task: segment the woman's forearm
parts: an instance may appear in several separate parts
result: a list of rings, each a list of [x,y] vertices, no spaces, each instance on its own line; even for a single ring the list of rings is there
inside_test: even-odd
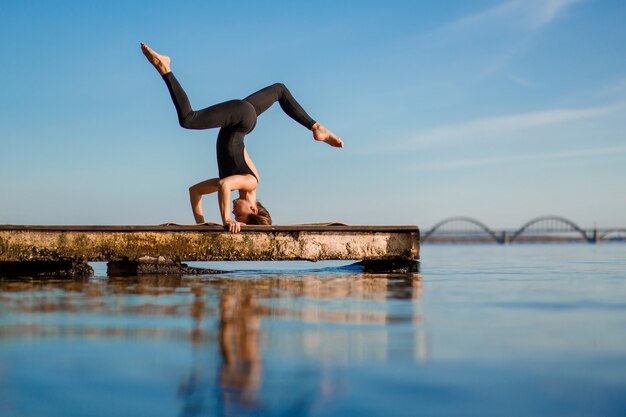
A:
[[[203,214],[202,205],[202,195],[196,192],[193,187],[189,189],[190,197],[190,201],[195,221],[198,224],[205,222]]]
[[[205,222],[203,214],[202,205],[202,196],[208,194],[218,191],[219,185],[219,178],[214,178],[199,183],[194,185],[189,188],[190,201],[194,217],[197,224],[203,223]]]
[[[230,212],[230,201],[231,191],[227,184],[223,184],[219,187],[218,194],[218,199],[221,216],[223,224],[227,225],[226,224],[231,221]]]

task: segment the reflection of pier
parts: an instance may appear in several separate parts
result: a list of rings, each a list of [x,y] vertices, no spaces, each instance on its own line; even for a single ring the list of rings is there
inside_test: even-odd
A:
[[[179,372],[182,356],[175,361],[176,367],[163,366],[170,371],[180,404],[179,417],[213,415],[307,415],[314,404],[334,398],[338,383],[329,364],[356,362],[382,362],[401,357],[417,360],[426,358],[428,346],[421,301],[422,283],[418,274],[369,274],[345,272],[299,274],[255,273],[229,278],[220,274],[207,277],[151,276],[97,279],[59,280],[0,280],[0,292],[3,296],[0,310],[7,318],[0,328],[0,339],[7,341],[51,337],[59,338],[139,341],[144,340],[179,342],[190,348],[189,366]],[[107,320],[90,320],[91,316]]]
[[[417,327],[409,354],[416,360],[426,357],[426,337],[419,300],[422,294],[421,281],[410,274],[379,274],[374,276],[346,274],[330,278],[314,275],[274,276],[270,278],[240,279],[212,279],[197,287],[192,312],[207,313],[204,291],[210,291],[219,297],[218,327],[219,365],[215,366],[215,357],[207,348],[206,337],[201,334],[209,330],[203,324],[212,315],[195,314],[194,362],[189,377],[182,382],[180,392],[184,403],[180,416],[189,417],[203,415],[257,415],[287,410],[289,415],[306,415],[311,404],[333,395],[334,380],[318,362],[358,360],[387,360],[392,354],[390,323],[404,321]],[[414,300],[412,315],[404,317],[394,317],[386,303],[391,298]],[[293,320],[300,322],[300,330],[270,331],[266,327],[280,326],[283,319],[286,324]],[[346,308],[341,299],[351,298],[350,308]]]
[[[421,242],[436,243],[473,243],[494,242],[505,244],[516,242],[561,242],[584,241],[591,243],[597,243],[601,241],[626,241],[626,228],[600,228],[584,229],[572,221],[561,216],[542,216],[530,220],[519,228],[514,230],[500,230],[492,229],[478,220],[468,217],[451,217],[440,221],[422,235]]]

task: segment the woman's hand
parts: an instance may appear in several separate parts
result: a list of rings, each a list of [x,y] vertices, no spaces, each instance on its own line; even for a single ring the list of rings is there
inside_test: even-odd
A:
[[[226,220],[224,224],[225,229],[229,230],[232,233],[236,233],[240,232],[241,228],[241,225],[245,225],[245,223],[238,222],[234,220]]]
[[[236,190],[243,190],[249,192],[256,190],[257,180],[251,175],[233,175],[220,179],[217,184],[218,186],[218,202],[223,223],[226,229],[233,233],[239,232],[243,223],[231,220],[230,215],[230,201],[231,191]]]

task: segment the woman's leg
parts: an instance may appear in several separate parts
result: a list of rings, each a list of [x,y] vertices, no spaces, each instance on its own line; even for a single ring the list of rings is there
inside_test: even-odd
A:
[[[167,86],[176,109],[180,126],[189,129],[208,129],[229,126],[241,126],[241,130],[247,132],[253,128],[256,122],[256,116],[250,104],[240,100],[232,100],[217,104],[197,111],[192,109],[188,98],[185,92],[171,71],[162,76]]]
[[[179,123],[182,127],[190,129],[208,129],[229,126],[236,127],[238,131],[248,132],[253,128],[256,122],[256,114],[251,104],[241,100],[231,100],[197,111],[193,110],[187,95],[174,75],[170,70],[170,60],[167,56],[158,54],[146,45],[142,44],[142,50],[147,59],[153,64],[164,80],[169,91],[177,112]]]
[[[249,96],[243,100],[234,100],[226,102],[198,111],[192,110],[188,97],[170,70],[170,57],[158,54],[146,45],[142,43],[141,47],[144,54],[165,80],[176,108],[180,126],[191,129],[208,129],[216,127],[237,126],[237,131],[250,132],[256,124],[256,117],[269,108],[274,102],[279,101],[281,107],[289,116],[302,125],[313,132],[314,139],[325,142],[334,147],[344,147],[343,142],[333,133],[312,119],[299,104],[284,85],[280,83],[267,87]]]
[[[255,109],[257,116],[264,112],[274,103],[278,101],[284,112],[294,120],[313,132],[315,140],[322,141],[332,146],[340,148],[344,146],[343,141],[330,131],[309,116],[295,99],[285,85],[281,83],[277,83],[260,90],[243,100],[251,104]]]
[[[251,104],[255,109],[257,116],[264,112],[274,103],[278,101],[284,112],[297,122],[310,130],[312,126],[316,123],[304,110],[291,94],[285,85],[281,83],[277,83],[264,88],[243,99]]]

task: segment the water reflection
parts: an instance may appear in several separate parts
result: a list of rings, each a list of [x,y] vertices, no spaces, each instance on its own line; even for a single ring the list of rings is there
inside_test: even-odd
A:
[[[254,295],[249,292],[224,290],[220,302],[220,322],[219,341],[222,360],[219,375],[219,385],[223,404],[232,404],[249,408],[258,408],[257,392],[260,385],[262,367],[259,342],[259,333],[261,322],[261,315],[267,313],[268,309],[257,305]]]
[[[295,319],[305,322],[319,322],[360,324],[364,323],[385,324],[389,320],[385,312],[369,312],[363,307],[354,311],[327,311],[317,304],[303,303],[302,299],[322,300],[351,299],[375,300],[384,303],[391,293],[401,299],[421,298],[421,283],[417,280],[407,280],[407,276],[345,277],[328,280],[313,275],[296,278],[275,277],[249,280],[215,280],[206,286],[194,288],[194,304],[191,309],[196,325],[193,332],[195,362],[189,376],[181,385],[180,394],[184,399],[183,416],[201,415],[208,411],[220,415],[236,415],[257,414],[267,409],[271,394],[266,393],[261,399],[260,390],[262,385],[263,361],[261,337],[262,321],[277,318]],[[206,297],[204,293],[206,288],[218,289],[219,298],[219,327],[218,337],[220,360],[216,378],[217,395],[213,404],[209,399],[213,393],[210,375],[204,373],[212,367],[203,364],[202,346]],[[290,383],[272,392],[281,396],[281,408],[304,412],[310,402],[323,393],[331,385],[317,372],[297,370],[295,374],[308,374],[307,383],[315,385],[302,390],[302,382],[298,377],[290,378],[282,374],[281,379]],[[314,351],[323,345],[319,335],[312,337],[304,332],[304,351]],[[275,302],[273,307],[262,303],[273,299],[291,300],[289,307]],[[341,342],[341,334],[334,333],[326,342],[330,344]],[[384,327],[373,333],[378,337],[387,335]],[[421,320],[421,315],[413,315],[416,319]],[[284,337],[279,342],[284,345],[286,341]],[[271,349],[267,341],[264,347]],[[289,391],[291,395],[285,395],[285,390]],[[298,343],[298,351],[303,347]],[[390,285],[395,291],[389,291]]]
[[[273,396],[282,398],[278,403],[304,406],[312,397],[328,395],[330,383],[320,372],[320,365],[327,361],[385,359],[403,344],[390,345],[389,323],[406,323],[411,326],[423,323],[420,309],[421,283],[417,276],[390,274],[369,275],[361,274],[305,275],[263,274],[251,275],[198,277],[158,276],[95,278],[69,281],[37,280],[0,280],[0,341],[31,340],[44,346],[48,337],[73,337],[133,340],[142,339],[160,339],[186,342],[191,348],[192,366],[178,384],[182,415],[245,413],[268,408]],[[425,357],[426,348],[424,332],[420,330],[409,348],[415,358]],[[393,304],[405,300],[413,300],[408,311],[405,303]],[[300,380],[303,375],[308,375],[304,384]],[[288,366],[280,365],[284,363],[297,362]]]

